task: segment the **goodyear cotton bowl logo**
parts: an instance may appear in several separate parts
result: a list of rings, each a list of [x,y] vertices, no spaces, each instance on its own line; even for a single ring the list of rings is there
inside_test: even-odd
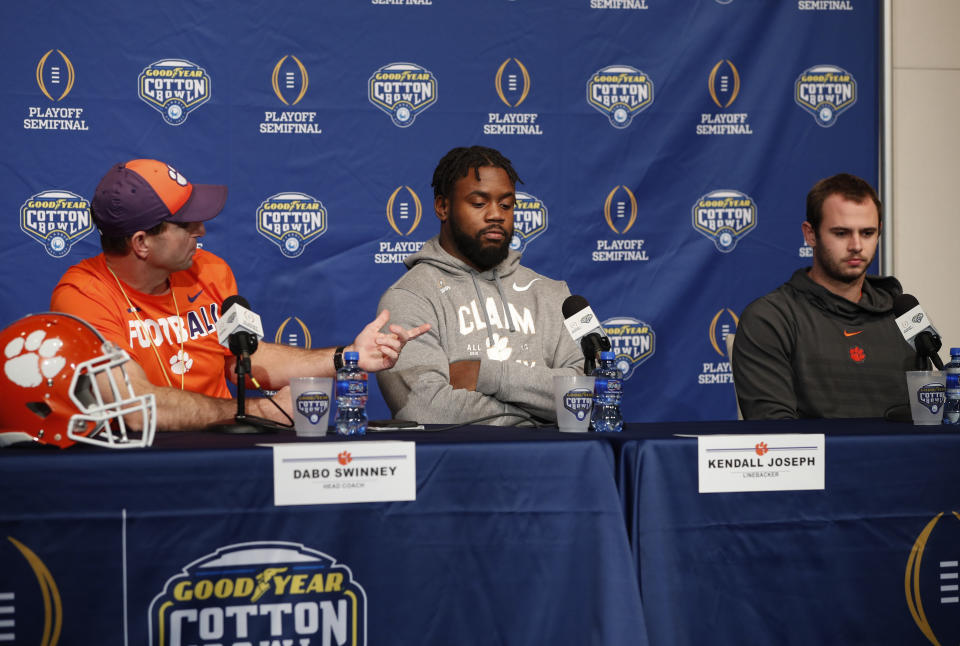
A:
[[[253,542],[227,546],[195,561],[167,581],[163,590],[151,603],[148,619],[151,646],[294,644],[298,646],[366,645],[367,606],[365,590],[352,578],[352,570],[327,555],[295,543],[277,542]]]
[[[624,380],[629,379],[635,370],[655,353],[655,332],[646,322],[630,317],[621,317],[606,320],[601,324],[611,341],[611,349],[616,355],[615,362],[616,366],[623,375]]]
[[[90,214],[88,201],[72,192],[59,190],[48,190],[35,195],[25,201],[21,207],[21,230],[44,246],[49,255],[59,258],[69,253],[72,245],[93,231],[93,224]]]
[[[428,70],[412,63],[391,63],[377,70],[369,79],[368,100],[390,116],[395,126],[402,127],[409,127],[418,115],[436,102],[438,85],[435,76]]]
[[[698,378],[698,384],[733,384],[733,378],[731,364],[727,353],[726,344],[728,336],[734,333],[738,324],[738,317],[732,309],[724,308],[717,311],[711,320],[708,330],[708,336],[710,344],[716,354],[722,359],[727,360],[702,362],[701,372]]]
[[[696,230],[708,238],[712,239],[717,249],[724,253],[729,253],[734,249],[739,239],[755,228],[757,221],[757,209],[753,199],[744,193],[734,190],[715,190],[699,198],[692,209],[693,225]]]
[[[310,349],[312,341],[309,329],[299,317],[287,317],[281,324],[277,330],[274,340],[275,344],[281,344]]]
[[[932,413],[935,414],[941,410],[945,402],[945,387],[944,383],[938,382],[933,382],[921,386],[917,391],[917,400]]]
[[[164,59],[153,63],[143,69],[138,78],[139,84],[139,98],[162,114],[164,121],[170,125],[178,126],[185,122],[190,113],[208,101],[211,96],[211,79],[204,69],[186,60]]]
[[[45,646],[57,646],[60,642],[64,609],[58,586],[49,568],[33,549],[42,549],[47,541],[29,546],[12,536],[2,536],[0,540],[0,643]]]
[[[591,412],[593,401],[593,393],[592,389],[580,388],[575,388],[566,392],[563,397],[563,402],[564,408],[572,413],[578,421],[583,421]]]
[[[960,622],[957,615],[960,610],[960,593],[958,589],[960,574],[960,515],[954,511],[949,513],[939,513],[928,522],[916,539],[908,558],[903,583],[908,609],[916,625],[930,643],[935,645],[960,644]]]
[[[548,229],[548,214],[546,206],[540,199],[527,193],[517,191],[516,196],[516,201],[514,209],[514,231],[510,245],[511,249],[522,252],[529,243]]]
[[[264,237],[278,245],[284,255],[289,258],[299,257],[307,245],[327,231],[327,211],[320,201],[309,195],[291,192],[273,195],[262,202],[257,209],[257,230]]]
[[[853,105],[857,98],[857,84],[852,75],[839,67],[828,65],[822,65],[809,68],[800,74],[795,85],[795,100],[798,105],[813,115],[819,126],[828,127],[834,125],[838,116]]]
[[[634,116],[652,105],[654,98],[654,84],[647,74],[630,66],[614,65],[602,69],[593,74],[587,83],[587,101],[592,107],[608,116],[611,125],[621,129],[629,126]]]

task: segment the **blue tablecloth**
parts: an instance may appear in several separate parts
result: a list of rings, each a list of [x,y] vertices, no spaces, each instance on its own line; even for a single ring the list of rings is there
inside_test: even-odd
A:
[[[614,473],[614,454],[608,443],[564,438],[554,431],[550,441],[483,441],[447,443],[422,434],[417,446],[417,498],[415,502],[283,507],[273,506],[272,459],[269,448],[223,448],[235,444],[252,444],[249,438],[216,438],[221,448],[165,449],[164,445],[212,444],[203,434],[160,437],[159,448],[134,452],[85,449],[63,451],[7,451],[0,460],[0,595],[0,607],[12,607],[13,627],[0,625],[0,634],[16,634],[13,643],[34,644],[60,630],[60,644],[259,644],[261,639],[294,639],[296,645],[342,644],[646,644],[644,621]],[[278,581],[298,570],[339,574],[342,590],[283,597],[270,592],[255,601],[240,579],[273,581],[268,568],[288,568]],[[194,604],[203,595],[209,596],[198,615],[172,614],[180,600]],[[304,642],[299,640],[317,624],[322,629]],[[213,572],[204,588],[201,571]],[[546,437],[532,432],[514,437]],[[301,578],[301,589],[315,579]]]
[[[634,552],[650,643],[660,646],[841,644],[845,646],[929,644],[921,625],[943,645],[960,643],[960,606],[956,590],[960,544],[960,477],[960,434],[936,426],[928,429],[873,420],[818,421],[671,425],[670,431],[680,434],[710,432],[827,432],[825,491],[698,494],[696,439],[623,440],[620,479],[632,548]],[[914,546],[925,548],[911,561]],[[940,591],[945,582],[953,591]],[[921,536],[930,525],[929,537]]]

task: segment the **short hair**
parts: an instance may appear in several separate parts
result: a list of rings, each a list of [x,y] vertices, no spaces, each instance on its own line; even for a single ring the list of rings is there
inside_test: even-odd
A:
[[[125,255],[129,252],[132,235],[122,236],[112,236],[101,233],[100,238],[101,248],[106,255],[121,256]],[[165,230],[168,223],[167,221],[162,221],[144,232],[151,236],[160,234]],[[96,216],[92,204],[90,207],[91,216],[96,223]]]
[[[472,167],[479,181],[479,167],[490,166],[501,168],[507,173],[508,177],[513,184],[523,183],[514,169],[510,161],[497,150],[482,146],[473,146],[469,147],[457,147],[450,150],[439,162],[434,172],[432,182],[435,198],[439,196],[449,197],[456,183],[460,178],[465,177]]]
[[[820,180],[812,187],[807,196],[806,205],[806,219],[811,225],[815,234],[818,234],[823,215],[822,207],[826,199],[832,195],[841,195],[844,199],[859,203],[869,198],[877,208],[879,225],[882,221],[882,206],[877,194],[871,185],[863,179],[848,173],[840,173],[833,176]]]

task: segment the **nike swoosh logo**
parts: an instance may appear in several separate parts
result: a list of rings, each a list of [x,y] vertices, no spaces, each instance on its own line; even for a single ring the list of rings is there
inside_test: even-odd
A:
[[[202,289],[196,294],[192,296],[188,295],[188,299],[190,303],[192,303],[203,293],[203,289]]]
[[[531,287],[533,283],[541,278],[533,278],[529,283],[522,287],[517,285],[515,281],[513,284],[513,289],[518,292],[526,291]]]
[[[843,333],[845,337],[851,337],[862,333],[864,331],[862,330],[853,332],[849,332],[845,330],[844,329]]]

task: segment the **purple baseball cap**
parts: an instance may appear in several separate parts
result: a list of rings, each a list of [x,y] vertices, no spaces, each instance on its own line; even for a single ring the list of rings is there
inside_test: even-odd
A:
[[[164,221],[185,223],[206,221],[216,216],[223,208],[227,194],[227,186],[191,184],[171,166],[161,161],[146,159],[136,159],[113,166],[99,183],[91,202],[95,223],[102,234],[109,236],[128,236],[138,231],[146,231]]]

